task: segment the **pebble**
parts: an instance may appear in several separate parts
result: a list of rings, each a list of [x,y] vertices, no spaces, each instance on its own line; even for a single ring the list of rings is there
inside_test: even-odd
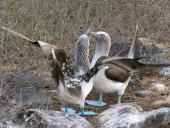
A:
[[[165,67],[160,69],[160,74],[163,75],[170,75],[170,67]]]
[[[166,90],[166,88],[164,84],[158,83],[156,83],[152,85],[149,89],[149,90],[153,91],[162,92]]]
[[[154,94],[154,92],[149,90],[138,90],[140,91],[136,91],[135,94],[136,95],[140,97],[143,97],[150,96]]]

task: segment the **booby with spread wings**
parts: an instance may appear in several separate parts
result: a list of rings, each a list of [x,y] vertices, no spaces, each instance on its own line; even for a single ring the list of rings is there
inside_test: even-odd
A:
[[[128,67],[127,65],[123,64],[123,68],[122,66],[116,66],[109,67],[106,71],[105,68],[100,70],[96,75],[94,78],[94,80],[93,85],[96,90],[100,92],[100,96],[98,101],[92,100],[86,100],[86,103],[90,105],[97,106],[103,106],[107,103],[103,102],[103,94],[106,93],[115,92],[118,90],[120,90],[119,94],[121,94],[118,99],[118,103],[122,102],[121,101],[121,96],[123,95],[126,88],[130,80],[131,76],[128,72],[125,72],[124,67]],[[108,56],[109,52],[110,52],[111,40],[111,39],[108,33],[100,31],[98,32],[91,32],[91,35],[95,37],[96,41],[96,47],[95,51],[91,64],[91,69],[95,64],[96,60],[102,56]],[[132,59],[136,57],[137,47],[137,42],[136,44],[138,29],[138,25],[137,23],[134,39],[128,55],[124,58],[130,58]],[[112,77],[110,76],[116,76],[117,80],[109,80],[108,78]],[[113,57],[116,59],[119,59],[115,57]],[[104,72],[106,73],[104,76]],[[117,73],[117,77],[116,75]],[[102,78],[103,76],[103,80]]]
[[[118,103],[121,103],[121,99],[123,94],[124,94],[126,88],[132,75],[138,72],[141,72],[149,70],[153,70],[157,68],[164,67],[166,67],[170,65],[169,63],[161,64],[144,64],[139,61],[142,59],[135,58],[131,59],[126,57],[122,58],[124,57],[118,58],[120,57],[100,57],[96,63],[94,67],[94,68],[99,67],[98,70],[99,71],[95,74],[94,79],[95,84],[94,85],[97,90],[101,93],[113,93],[113,92],[117,93],[118,97]],[[86,103],[88,101],[87,99]],[[99,104],[100,106],[100,101]]]
[[[56,80],[57,85],[60,84],[59,88],[63,93],[62,92],[61,94],[59,90],[59,95],[60,99],[62,99],[62,97],[66,97],[69,100],[70,96],[72,100],[73,97],[74,102],[81,104],[81,105],[79,106],[84,107],[84,102],[87,95],[91,90],[92,89],[92,85],[91,82],[87,83],[84,86],[84,82],[80,82],[82,86],[79,86],[79,76],[85,73],[89,70],[90,66],[89,59],[89,43],[90,45],[89,38],[89,34],[91,30],[94,20],[93,20],[92,24],[88,27],[86,31],[78,38],[75,47],[75,59],[76,63],[75,72],[74,76],[70,71],[71,70],[69,65],[68,62],[70,60],[66,59],[65,60],[66,56],[65,52],[63,49],[59,49],[54,45],[46,43],[42,41],[37,40],[32,40],[25,36],[13,30],[9,29],[5,27],[1,27],[2,29],[7,31],[11,33],[16,36],[18,36],[22,38],[31,43],[38,45],[42,50],[44,54],[48,55],[52,55],[54,61],[52,65],[53,65],[54,68],[52,72],[54,78],[58,80]],[[63,103],[65,107],[64,111],[67,112],[75,112],[74,110],[65,106],[65,103]],[[63,81],[61,85],[58,81],[59,78],[64,78],[64,83]],[[66,91],[63,87],[66,85],[64,84],[68,85]],[[67,92],[67,90],[69,94],[64,96],[64,92]],[[88,112],[88,115],[92,115],[95,113],[91,112],[92,113]],[[87,115],[87,112],[84,114],[84,112],[81,113],[84,115]],[[54,63],[58,65],[58,66],[54,67]],[[60,69],[60,71],[58,67],[62,68]],[[71,100],[69,101],[71,102],[72,102]],[[61,63],[56,63],[59,62]],[[65,102],[62,100],[60,101],[62,101]]]
[[[62,66],[64,64],[59,64],[61,63],[57,58],[55,55],[54,49],[52,49],[52,53],[53,59],[52,66],[53,70],[52,71],[52,75],[56,82],[58,86],[58,96],[61,103],[64,108],[64,112],[68,112],[71,110],[67,108],[68,103],[69,104],[73,104],[81,106],[80,107],[80,111],[79,115],[84,116],[92,115],[96,115],[96,113],[91,111],[84,111],[85,100],[87,96],[90,92],[92,90],[93,84],[93,78],[92,78],[94,74],[90,73],[87,72],[87,73],[81,76],[75,75],[71,75],[66,77],[63,75]]]

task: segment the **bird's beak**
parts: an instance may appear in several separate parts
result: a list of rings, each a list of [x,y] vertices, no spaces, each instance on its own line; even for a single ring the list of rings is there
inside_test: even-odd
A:
[[[95,37],[97,37],[97,36],[96,32],[90,32],[90,36],[91,35]]]

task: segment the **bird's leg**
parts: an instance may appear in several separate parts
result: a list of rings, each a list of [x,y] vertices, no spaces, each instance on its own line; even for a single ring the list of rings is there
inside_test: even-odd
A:
[[[105,101],[104,103],[103,100],[103,95],[104,94],[100,93],[98,104],[98,106],[102,106],[101,107],[106,105]]]
[[[67,107],[66,105],[62,105],[61,107],[61,111],[64,112],[68,112]]]
[[[60,111],[65,112],[65,105],[61,103],[61,106]]]
[[[103,100],[103,95],[104,94],[100,93],[100,96],[98,101],[92,100],[86,100],[86,103],[93,106],[101,107],[106,105],[105,101],[104,103]]]
[[[64,109],[65,109],[64,112],[67,113],[68,111],[67,106],[65,106]]]
[[[84,116],[84,108],[80,108],[80,115],[83,116]]]
[[[103,101],[103,94],[101,93],[100,92],[99,103],[102,103]]]
[[[117,104],[120,104],[121,103],[122,95],[119,95],[118,98]]]

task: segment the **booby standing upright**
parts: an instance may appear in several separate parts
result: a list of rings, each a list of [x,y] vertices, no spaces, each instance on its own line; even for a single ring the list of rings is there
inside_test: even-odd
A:
[[[98,78],[99,79],[94,82],[96,82],[96,86],[95,88],[101,93],[107,93],[116,92],[118,95],[118,103],[121,103],[121,98],[127,86],[132,74],[136,74],[134,73],[148,70],[154,70],[157,68],[170,66],[170,63],[160,64],[144,64],[140,62],[140,59],[134,58],[135,59],[126,58],[120,57],[122,58],[109,57],[111,58],[104,57],[100,57],[96,63],[97,64],[93,67],[96,68],[96,66],[100,66],[101,67],[96,69],[98,69],[98,72],[95,74],[94,79]]]
[[[108,55],[110,51],[111,41],[111,39],[108,33],[101,31],[97,32],[91,32],[90,34],[95,37],[96,41],[96,47],[94,55],[92,59],[92,61],[90,67],[91,68],[93,68],[98,59],[102,56],[108,56]],[[90,105],[97,106],[103,106],[107,103],[103,102],[103,92],[100,91],[100,96],[98,101],[92,100],[86,100],[86,103]],[[99,85],[97,85],[98,83],[97,81],[102,78],[100,76],[98,79],[96,75],[94,78],[93,84],[94,88],[98,90],[99,91],[96,87]],[[103,87],[105,87],[105,84],[103,84]]]
[[[108,77],[113,73],[114,76],[116,72],[113,71],[115,70],[119,74],[119,70],[121,73],[122,69],[120,69],[125,67],[120,67],[116,69],[113,67],[112,69],[111,67],[106,71],[105,69],[101,69],[96,75],[94,78],[94,88],[96,89],[100,92],[100,96],[98,101],[91,100],[87,100],[86,103],[90,105],[97,106],[103,106],[107,103],[103,102],[103,93],[108,93],[117,91],[118,89],[122,91],[117,93],[121,94],[120,95],[118,99],[118,103],[122,102],[121,101],[121,97],[124,93],[124,91],[128,84],[130,80],[131,76],[131,75],[126,74],[128,77],[128,79],[124,79],[127,81],[121,80],[122,81],[117,81],[113,80],[113,81],[106,78],[108,75]],[[95,37],[96,41],[96,48],[94,56],[92,60],[91,67],[93,67],[97,59],[102,56],[108,56],[108,55],[110,51],[111,40],[109,34],[108,34],[105,32],[100,32],[100,31],[96,33],[95,32],[91,32],[91,34]],[[137,24],[134,39],[127,58],[133,58],[136,56],[137,44],[135,43],[137,39],[138,26]],[[120,77],[124,77],[120,75],[118,76]],[[120,73],[121,74],[123,75],[124,74]],[[103,73],[105,72],[106,74]],[[124,66],[126,66],[125,64]],[[107,84],[109,85],[106,85]]]

